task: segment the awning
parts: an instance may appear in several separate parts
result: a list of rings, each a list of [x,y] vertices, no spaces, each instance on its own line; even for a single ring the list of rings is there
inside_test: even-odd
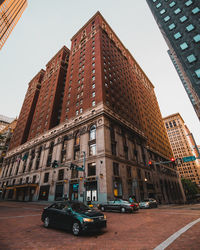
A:
[[[6,190],[10,190],[15,188],[14,187],[6,187]]]
[[[24,184],[20,185],[16,185],[15,188],[19,188],[32,187],[36,187],[39,185],[37,184]]]

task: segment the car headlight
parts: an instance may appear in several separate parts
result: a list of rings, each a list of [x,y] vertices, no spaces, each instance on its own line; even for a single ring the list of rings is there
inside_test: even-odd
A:
[[[83,218],[83,221],[86,222],[93,222],[95,220],[88,218]]]

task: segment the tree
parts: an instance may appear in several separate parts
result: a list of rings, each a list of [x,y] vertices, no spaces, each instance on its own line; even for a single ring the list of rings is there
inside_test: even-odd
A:
[[[181,180],[183,187],[187,200],[194,199],[195,197],[199,192],[199,188],[198,188],[197,184],[188,179],[181,179]]]

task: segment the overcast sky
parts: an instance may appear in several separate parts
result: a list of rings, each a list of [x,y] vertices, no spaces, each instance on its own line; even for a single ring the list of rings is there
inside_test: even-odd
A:
[[[73,1],[61,0],[37,0],[31,1],[29,0],[27,8],[0,52],[0,114],[10,117],[15,117],[19,115],[20,111],[29,82],[42,67],[44,70],[47,63],[64,44],[70,49],[71,44],[70,39],[97,11],[100,11],[122,42],[131,53],[140,65],[155,87],[155,91],[161,111],[163,117],[179,112],[190,130],[193,134],[197,144],[200,144],[200,127],[199,121],[172,63],[167,53],[168,48],[155,21],[145,0],[77,0]]]

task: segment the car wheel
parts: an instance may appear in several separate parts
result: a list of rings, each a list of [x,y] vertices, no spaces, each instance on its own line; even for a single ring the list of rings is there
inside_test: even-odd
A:
[[[72,232],[74,236],[78,236],[80,234],[81,230],[80,223],[78,221],[74,221],[76,222],[73,222],[72,227]]]
[[[103,206],[99,209],[101,209],[101,211],[105,211],[105,207]]]
[[[50,221],[49,217],[45,217],[44,222],[44,227],[47,228],[50,226]]]
[[[126,210],[123,206],[121,209],[121,213],[125,213],[126,211]]]

